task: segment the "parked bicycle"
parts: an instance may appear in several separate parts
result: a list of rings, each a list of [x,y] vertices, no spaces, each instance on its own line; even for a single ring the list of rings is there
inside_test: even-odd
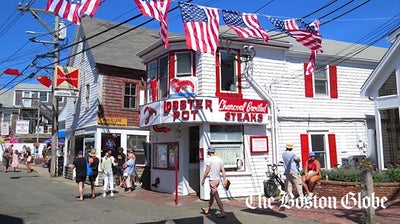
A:
[[[269,164],[268,167],[267,176],[269,176],[269,178],[268,180],[264,180],[263,184],[264,186],[264,193],[266,197],[273,197],[277,195],[280,191],[284,191],[285,187],[284,181],[283,181],[277,173],[277,170],[278,166],[283,166],[283,164],[281,165],[280,163],[279,165],[275,164]],[[280,186],[280,190],[279,192],[279,188]]]

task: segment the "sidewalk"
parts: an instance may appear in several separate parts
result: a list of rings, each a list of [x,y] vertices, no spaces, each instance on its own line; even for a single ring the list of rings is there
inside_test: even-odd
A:
[[[277,217],[286,217],[284,216],[296,217],[300,219],[313,221],[321,223],[327,223],[331,224],[334,223],[347,224],[362,223],[362,211],[358,209],[353,209],[349,210],[345,209],[317,209],[313,208],[307,209],[303,208],[301,209],[295,208],[285,209],[284,211],[280,211],[279,207],[280,203],[276,202],[272,203],[273,208],[271,209],[259,208],[253,209],[246,207],[246,202],[244,198],[238,199],[223,199],[223,204],[237,207],[244,211],[251,213],[263,215],[271,215]],[[195,195],[183,196],[178,196],[178,205],[175,204],[175,195],[145,190],[146,189],[137,188],[132,193],[126,194],[126,196],[148,201],[158,204],[173,206],[183,206],[195,203],[200,203],[204,206],[207,202],[199,199],[199,197]],[[389,205],[387,209],[376,210],[376,221],[381,224],[385,224],[400,223],[400,202]],[[258,202],[252,204],[256,207]]]
[[[256,214],[262,216],[267,219],[269,217],[279,221],[281,219],[284,223],[284,217],[298,218],[300,220],[310,220],[310,223],[343,224],[362,224],[362,211],[359,209],[344,209],[338,206],[338,209],[328,209],[312,208],[308,209],[304,208],[291,208],[280,211],[279,207],[280,203],[277,201],[272,203],[272,209],[268,208],[259,208],[253,209],[246,207],[246,198],[236,198],[234,199],[223,199],[223,202],[226,207],[227,212],[231,212],[227,209],[231,208],[251,214]],[[207,201],[200,200],[197,195],[179,196],[176,204],[175,199],[175,195],[171,194],[156,192],[143,189],[138,186],[132,193],[124,193],[120,187],[115,189],[120,193],[116,194],[119,197],[130,197],[150,202],[159,205],[184,207],[189,206],[198,205],[199,213],[201,207],[207,206]],[[389,204],[385,204],[389,207],[385,209],[376,210],[376,222],[382,224],[400,223],[400,201],[397,202]],[[49,175],[47,169],[36,166],[34,169],[43,175]],[[75,182],[61,177],[56,178],[59,179],[66,183],[75,185]],[[257,208],[258,202],[254,201],[253,204]],[[102,187],[97,187],[97,191],[101,191]],[[214,208],[218,208],[215,204]]]

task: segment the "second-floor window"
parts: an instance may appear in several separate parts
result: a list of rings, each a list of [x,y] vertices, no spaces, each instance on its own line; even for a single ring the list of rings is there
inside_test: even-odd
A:
[[[220,90],[223,91],[234,92],[237,79],[234,58],[226,52],[222,51],[221,53],[220,51]]]
[[[332,98],[338,98],[337,74],[337,70],[336,66],[330,65],[317,65],[313,75],[304,75],[305,87],[305,97],[326,96]],[[304,68],[306,71],[307,64],[304,64]]]
[[[169,65],[168,67],[169,60],[168,56],[164,56],[166,57],[161,57],[159,60],[159,95],[160,99],[163,99],[167,97],[168,89],[168,83],[169,69]]]
[[[314,81],[315,93],[316,94],[328,95],[328,81],[326,69],[322,68],[324,69],[319,69],[315,70],[314,77],[315,77]]]
[[[234,59],[239,55],[233,55],[224,50],[220,50],[216,57],[217,63],[216,61],[217,67],[217,79],[216,77],[217,85],[217,95],[224,95],[228,94],[232,96],[240,97],[241,92],[240,81],[240,64]]]
[[[22,106],[25,107],[31,107],[32,105],[32,93],[28,91],[24,91],[23,94]]]
[[[39,92],[39,98],[40,102],[48,102],[48,93],[46,92]]]
[[[176,53],[176,77],[192,76],[192,56],[191,52],[186,52],[182,53]]]
[[[137,99],[136,92],[136,84],[131,83],[127,83],[125,84],[124,101],[124,108],[136,108],[136,97]]]

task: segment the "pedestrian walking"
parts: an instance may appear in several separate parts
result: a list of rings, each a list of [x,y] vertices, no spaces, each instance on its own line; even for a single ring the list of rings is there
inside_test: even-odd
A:
[[[107,192],[110,191],[111,192],[110,195],[112,198],[114,195],[114,184],[113,169],[112,167],[115,162],[115,160],[113,156],[112,157],[112,152],[113,151],[109,150],[102,159],[101,168],[103,171],[104,186],[103,187],[103,197],[105,197],[107,196]]]
[[[76,158],[70,166],[70,169],[73,170],[75,169],[75,182],[77,183],[79,195],[78,201],[83,201],[84,199],[83,195],[84,189],[84,183],[86,179],[86,158],[83,157],[83,152],[81,151],[79,151]]]
[[[124,177],[123,179],[124,170],[122,166],[126,162],[127,158],[126,154],[123,151],[123,147],[118,147],[117,151],[114,158],[116,159],[117,164],[115,168],[116,168],[116,175],[119,182],[119,187],[124,188]]]
[[[292,192],[293,190],[293,185],[296,187],[298,195],[301,199],[305,195],[303,194],[301,177],[298,168],[298,166],[300,162],[300,158],[293,152],[292,151],[294,147],[293,143],[290,142],[286,144],[286,149],[283,153],[282,156],[284,164],[285,175],[286,177],[285,186],[285,190],[290,197],[294,199],[294,196]]]
[[[128,153],[128,159],[124,165],[123,164],[124,170],[124,175],[126,178],[125,183],[126,181],[126,187],[127,193],[128,193],[132,192],[133,188],[132,185],[133,187],[132,183],[135,177],[134,178],[135,174],[136,166],[134,159],[134,156],[133,151],[132,153]]]
[[[96,196],[95,191],[95,182],[98,175],[98,169],[100,161],[98,157],[96,157],[96,153],[97,154],[95,149],[93,149],[87,154],[89,155],[88,162],[92,170],[92,175],[91,175],[88,177],[91,185],[91,197],[93,200]]]
[[[28,146],[26,153],[26,158],[25,162],[26,161],[25,165],[26,165],[27,172],[29,173],[33,172],[32,166],[33,160],[33,156],[32,156],[30,148]]]
[[[209,214],[210,209],[213,204],[214,200],[215,200],[219,208],[221,213],[216,216],[219,218],[225,218],[226,214],[224,209],[223,204],[219,196],[218,189],[221,177],[221,172],[224,182],[224,186],[227,182],[226,175],[223,162],[221,158],[215,155],[215,148],[212,146],[210,146],[207,152],[209,156],[206,162],[206,167],[201,184],[204,185],[205,179],[209,176],[210,195],[210,199],[207,207],[201,209],[205,215]]]
[[[2,156],[3,170],[3,171],[5,174],[8,170],[10,162],[10,154],[8,149],[5,149]]]
[[[12,156],[12,165],[14,172],[18,172],[19,166],[20,162],[19,164],[19,151],[17,150],[15,150]]]

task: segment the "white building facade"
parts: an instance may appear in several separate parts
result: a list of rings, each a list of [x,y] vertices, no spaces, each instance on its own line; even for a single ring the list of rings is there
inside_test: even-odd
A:
[[[229,191],[220,190],[221,197],[235,197],[253,195],[263,192],[263,180],[267,179],[266,174],[268,164],[279,162],[286,143],[292,141],[295,145],[294,152],[301,156],[303,163],[308,159],[308,154],[311,150],[316,153],[324,168],[329,169],[341,164],[355,164],[360,157],[367,155],[369,150],[375,150],[372,133],[375,128],[373,116],[374,112],[373,102],[360,96],[359,92],[363,83],[376,65],[386,50],[381,48],[369,48],[356,56],[343,52],[350,49],[350,44],[333,41],[323,42],[324,53],[318,55],[315,75],[311,76],[304,76],[304,68],[310,52],[305,48],[287,38],[282,41],[271,41],[266,45],[262,42],[234,38],[227,41],[221,39],[218,51],[215,56],[187,50],[184,37],[170,38],[170,48],[165,50],[161,42],[157,42],[138,53],[147,67],[147,82],[146,103],[141,106],[141,127],[151,127],[151,172],[152,190],[172,193],[177,192],[181,195],[196,193],[203,199],[209,199],[209,189],[207,183],[203,186],[199,183],[205,170],[206,150],[212,144],[216,149],[216,154],[223,159],[231,185]]]

